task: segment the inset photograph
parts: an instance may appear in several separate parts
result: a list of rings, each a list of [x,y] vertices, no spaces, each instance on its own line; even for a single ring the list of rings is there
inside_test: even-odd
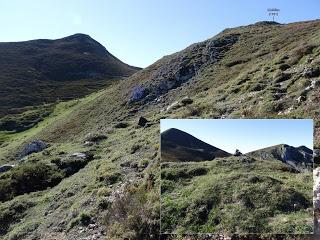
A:
[[[241,234],[261,233],[276,234],[308,234],[313,233],[313,147],[313,120],[307,119],[211,119],[162,119],[160,124],[161,136],[161,232],[169,234],[189,234],[208,233]]]

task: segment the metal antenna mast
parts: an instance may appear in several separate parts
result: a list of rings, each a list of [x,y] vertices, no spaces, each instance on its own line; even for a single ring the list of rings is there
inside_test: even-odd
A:
[[[267,10],[269,14],[270,17],[271,15],[274,23],[275,16],[278,16],[280,11],[280,9],[274,8],[268,8]]]

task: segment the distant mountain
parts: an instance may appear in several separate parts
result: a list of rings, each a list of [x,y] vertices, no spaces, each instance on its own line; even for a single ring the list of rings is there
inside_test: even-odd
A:
[[[305,146],[295,147],[285,144],[281,144],[273,146],[254,151],[247,153],[247,155],[264,160],[270,160],[274,159],[279,160],[285,163],[295,169],[295,170],[304,172],[304,171],[312,169],[313,163],[313,151]]]
[[[25,106],[33,106],[56,101],[58,99],[70,99],[83,96],[107,85],[113,80],[129,76],[136,72],[139,68],[130,66],[122,62],[107,51],[106,48],[86,34],[76,34],[68,37],[55,40],[42,39],[20,42],[6,42],[0,43],[0,117],[12,113],[23,112]]]
[[[179,161],[183,162],[188,161],[199,161],[212,160],[216,157],[226,157],[232,155],[222,150],[204,142],[187,133],[175,128],[171,128],[161,133],[161,160],[170,162],[175,161]]]

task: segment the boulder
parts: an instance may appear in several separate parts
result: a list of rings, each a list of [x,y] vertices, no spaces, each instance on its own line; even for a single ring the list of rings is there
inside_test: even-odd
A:
[[[144,127],[148,121],[146,118],[142,117],[140,117],[138,123],[138,125]]]
[[[48,144],[41,140],[35,140],[26,145],[21,153],[20,157],[22,158],[33,153],[40,152],[49,146],[48,145]]]
[[[0,173],[3,173],[8,171],[14,167],[16,165],[12,165],[7,164],[0,166]]]

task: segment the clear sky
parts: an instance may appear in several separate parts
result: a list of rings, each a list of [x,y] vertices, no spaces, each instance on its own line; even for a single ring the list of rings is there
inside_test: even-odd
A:
[[[203,0],[28,0],[0,0],[0,26],[1,32],[0,41],[19,41],[40,38],[47,38],[52,39],[59,38],[76,33],[86,33],[101,43],[114,55],[129,64],[142,67],[148,66],[163,56],[180,50],[195,42],[202,41],[216,34],[226,28],[249,24],[264,20],[271,20],[267,13],[267,8],[277,7],[281,10],[280,15],[276,20],[281,23],[285,23],[319,18],[320,0],[314,0]]]
[[[186,132],[214,146],[224,150],[230,153],[234,153],[237,148],[244,153],[270,146],[284,143],[296,147],[303,145],[313,150],[313,120],[303,119],[304,120],[288,119],[257,120],[231,119],[212,119],[208,120],[196,119],[162,119],[160,124],[161,132],[162,132],[170,128],[176,128]]]

